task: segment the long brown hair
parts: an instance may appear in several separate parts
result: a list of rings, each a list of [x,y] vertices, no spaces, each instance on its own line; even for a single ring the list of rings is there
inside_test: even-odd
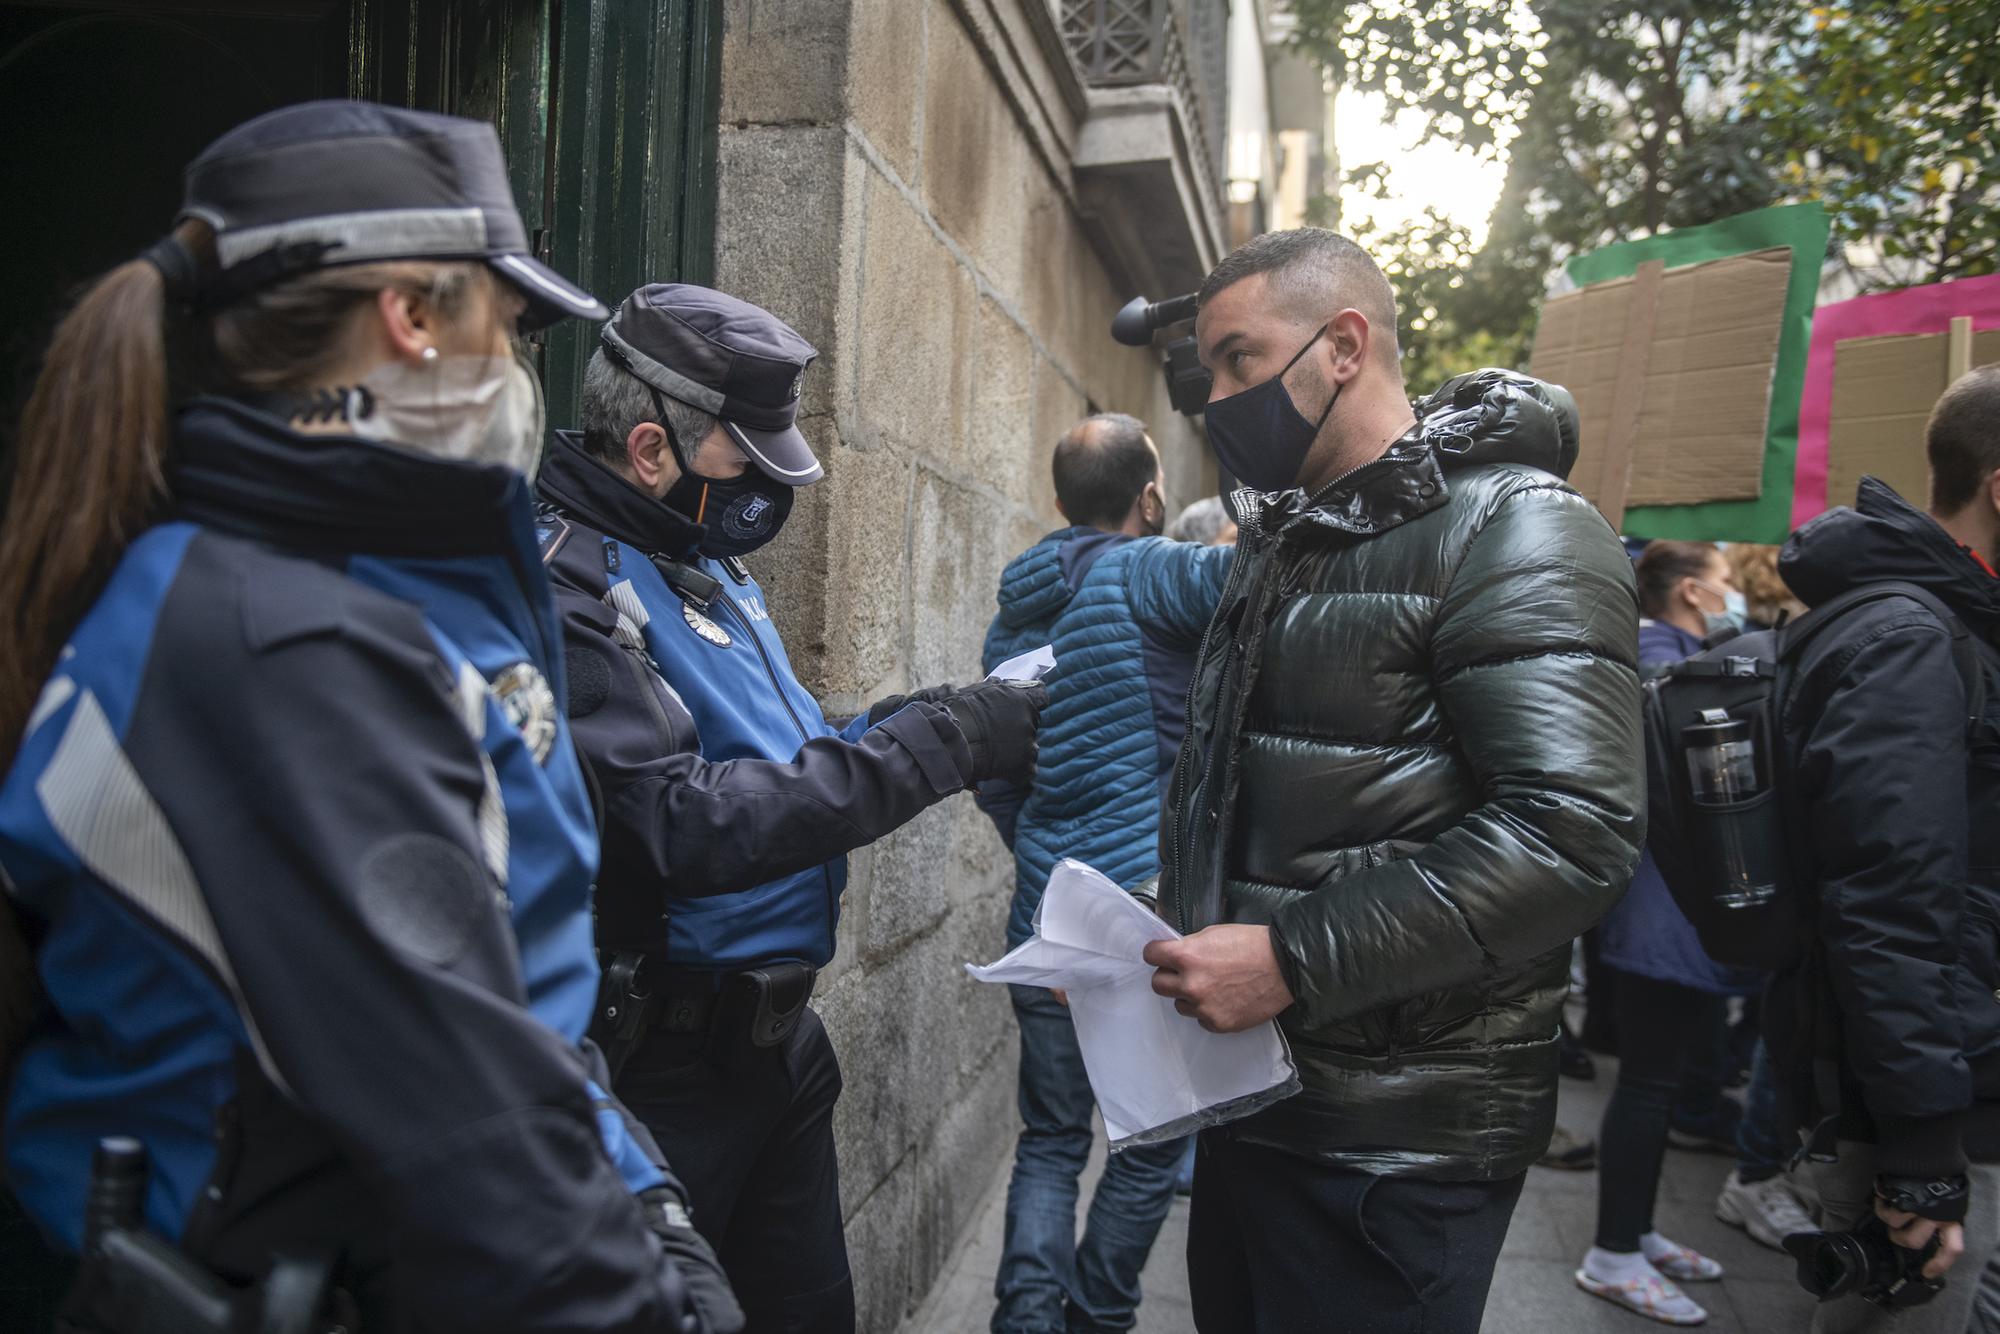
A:
[[[0,660],[0,764],[11,764],[26,718],[63,642],[162,493],[167,426],[168,376],[164,335],[165,293],[161,275],[151,264],[136,259],[114,268],[92,285],[58,325],[20,423],[14,481],[0,532],[0,611],[10,652]],[[207,227],[191,222],[179,230],[183,245],[207,248]]]
[[[474,292],[491,290],[491,271],[473,262],[389,262],[323,269],[242,297],[209,317],[170,313],[164,279],[152,263],[136,259],[108,271],[88,289],[58,325],[20,423],[14,480],[0,534],[0,728],[0,775],[11,767],[36,698],[69,635],[102,590],[130,542],[157,514],[166,494],[170,402],[175,387],[222,392],[306,388],[321,385],[343,356],[355,308],[387,287],[426,297],[447,322],[461,318]],[[33,1013],[33,976],[24,939],[12,908],[0,897],[0,1075]],[[205,271],[213,266],[213,235],[207,224],[191,219],[173,233]]]

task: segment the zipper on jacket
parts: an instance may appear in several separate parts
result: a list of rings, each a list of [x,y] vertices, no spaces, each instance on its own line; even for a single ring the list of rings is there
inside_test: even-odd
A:
[[[1193,724],[1193,712],[1201,665],[1206,661],[1216,623],[1222,610],[1229,606],[1232,593],[1247,562],[1239,560],[1233,564],[1218,603],[1218,612],[1204,629],[1195,658],[1197,669],[1190,681],[1184,713],[1190,732]],[[1183,849],[1190,850],[1194,834],[1192,828],[1177,830],[1171,851],[1171,863],[1175,878],[1177,927],[1184,935],[1192,931],[1190,907],[1185,889]],[[1262,512],[1258,502],[1262,494],[1244,487],[1236,492],[1239,533],[1248,536],[1254,545],[1264,537]],[[1169,799],[1171,810],[1180,811],[1183,798],[1193,796],[1186,784],[1190,767],[1177,762]],[[1208,777],[1214,756],[1212,744],[1201,766],[1201,777],[1195,782],[1193,791],[1200,791]]]
[[[1275,563],[1280,534],[1293,520],[1302,519],[1319,506],[1321,500],[1361,473],[1381,465],[1402,462],[1389,459],[1386,453],[1347,470],[1304,499],[1299,509],[1275,532],[1269,535],[1271,545],[1251,589],[1246,591],[1246,618],[1256,613],[1257,595],[1261,593],[1269,567]],[[1177,830],[1170,856],[1178,902],[1175,926],[1185,934],[1193,929],[1189,897],[1185,890],[1184,853],[1191,853],[1196,833],[1193,827]],[[1233,492],[1240,533],[1256,541],[1264,538],[1262,505],[1263,494],[1247,487]],[[1170,810],[1180,811],[1183,799],[1204,790],[1215,769],[1217,748],[1211,745],[1190,791],[1187,783],[1188,767],[1177,764],[1169,795]],[[1186,707],[1190,731],[1200,664],[1205,662],[1215,624],[1213,617],[1202,635],[1196,658],[1197,668],[1196,680],[1191,680]],[[1246,562],[1238,560],[1225,586],[1218,608],[1227,607],[1239,573]],[[1241,643],[1240,635],[1245,628],[1239,624],[1237,646]],[[1362,536],[1374,535],[1372,530],[1363,530]],[[1420,418],[1415,425],[1421,429]]]
[[[738,620],[756,651],[764,667],[767,677],[799,736],[802,744],[812,739],[796,710],[783,689],[782,683],[767,652],[748,617],[736,603],[734,597],[725,592],[717,600],[728,605],[734,618]],[[823,863],[820,868],[825,886],[829,928],[828,954],[830,959],[837,946],[837,941],[832,938],[834,915],[837,910],[837,897],[830,869]]]

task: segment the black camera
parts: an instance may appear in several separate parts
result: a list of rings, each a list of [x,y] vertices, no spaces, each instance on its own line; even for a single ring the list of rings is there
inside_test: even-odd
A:
[[[1157,330],[1193,319],[1197,313],[1197,294],[1189,294],[1154,303],[1142,296],[1134,298],[1115,315],[1111,328],[1113,339],[1127,346],[1149,347]],[[1196,337],[1189,333],[1165,344],[1163,366],[1173,408],[1187,416],[1202,414],[1212,387],[1212,376],[1198,361]]]
[[[1872,1211],[1849,1232],[1803,1232],[1785,1237],[1783,1247],[1796,1260],[1798,1283],[1823,1302],[1851,1294],[1890,1310],[1920,1305],[1943,1291],[1945,1280],[1925,1278],[1920,1271],[1937,1251],[1936,1237],[1922,1250],[1909,1250],[1893,1243],[1886,1223]]]

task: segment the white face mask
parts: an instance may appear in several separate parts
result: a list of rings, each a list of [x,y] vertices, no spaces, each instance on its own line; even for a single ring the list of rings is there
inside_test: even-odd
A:
[[[541,462],[546,413],[538,379],[518,356],[452,355],[414,364],[399,360],[384,364],[359,383],[373,400],[368,414],[349,413],[354,435],[441,458],[506,466],[531,477]]]

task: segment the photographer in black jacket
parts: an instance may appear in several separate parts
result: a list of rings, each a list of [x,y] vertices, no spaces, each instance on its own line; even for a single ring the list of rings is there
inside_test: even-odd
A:
[[[1894,1317],[1896,1331],[1964,1331],[1982,1267],[2000,1242],[2000,1171],[1988,1166],[2000,1139],[2000,992],[2000,583],[2000,366],[1961,377],[1940,399],[1926,428],[1932,491],[1927,515],[1874,479],[1863,479],[1855,508],[1833,510],[1798,531],[1781,557],[1782,576],[1804,601],[1815,606],[1860,585],[1892,579],[1933,593],[1970,634],[1985,681],[1982,718],[1968,720],[1974,702],[1953,650],[1954,627],[1914,598],[1886,595],[1847,612],[1803,653],[1786,703],[1785,722],[1816,893],[1813,936],[1803,964],[1776,979],[1767,1018],[1772,1049],[1787,1074],[1796,1121],[1839,1155],[1817,1171],[1828,1231],[1849,1229],[1873,1208],[1905,1248],[1938,1247],[1924,1273],[1954,1277],[1935,1300]],[[1886,1329],[1890,1313],[1862,1301],[1841,1300],[1818,1308],[1814,1331]]]

